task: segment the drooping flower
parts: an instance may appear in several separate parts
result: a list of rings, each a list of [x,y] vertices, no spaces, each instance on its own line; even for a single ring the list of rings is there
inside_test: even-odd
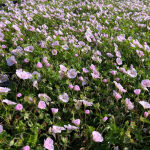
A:
[[[18,104],[12,101],[7,99],[3,99],[2,102],[7,104],[8,105],[15,105]]]
[[[59,101],[60,99],[62,102],[66,102],[65,103],[69,101],[69,97],[67,93],[63,93],[62,95],[59,95],[58,99],[59,97]]]
[[[26,79],[32,79],[32,74],[28,72],[24,71],[21,69],[17,69],[16,71],[16,75],[21,79],[25,80]]]
[[[72,79],[76,77],[77,75],[77,73],[75,69],[70,69],[67,73],[68,78]]]
[[[128,110],[132,110],[134,107],[134,106],[130,100],[131,99],[126,98],[125,101],[126,106],[127,105]]]
[[[95,142],[103,142],[103,138],[101,134],[97,131],[93,131],[92,134],[94,143]]]
[[[149,103],[145,101],[139,101],[139,102],[143,107],[145,109],[150,109],[150,103]]]
[[[39,101],[38,106],[38,108],[43,109],[47,108],[46,107],[46,103],[43,101]]]
[[[4,87],[0,87],[0,93],[7,93],[11,90],[8,88]]]
[[[48,137],[45,141],[44,139],[44,148],[46,148],[48,150],[54,150],[53,140],[52,139]]]

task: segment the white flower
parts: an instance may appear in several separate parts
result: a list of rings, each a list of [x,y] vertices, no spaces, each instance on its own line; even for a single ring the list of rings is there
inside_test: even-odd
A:
[[[62,95],[58,95],[60,96],[58,97],[61,101],[66,103],[67,102],[69,101],[69,97],[67,93],[63,93]]]
[[[139,101],[139,102],[143,107],[145,109],[150,109],[150,103],[149,103],[145,101]]]

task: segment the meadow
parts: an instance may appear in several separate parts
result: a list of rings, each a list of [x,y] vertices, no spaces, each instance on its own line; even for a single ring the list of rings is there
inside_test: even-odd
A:
[[[0,3],[0,150],[150,150],[150,47],[150,0],[85,0],[1,0]]]

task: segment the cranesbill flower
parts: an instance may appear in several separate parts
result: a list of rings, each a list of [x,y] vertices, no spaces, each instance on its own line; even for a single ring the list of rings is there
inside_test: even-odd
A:
[[[67,73],[68,78],[72,79],[76,77],[77,75],[77,73],[75,69],[70,69]]]
[[[21,69],[17,69],[16,71],[16,75],[21,79],[25,80],[26,79],[32,79],[32,74],[28,72],[24,71]]]
[[[119,57],[118,59],[117,57],[116,62],[118,65],[122,65],[122,61]]]
[[[43,101],[39,101],[38,106],[39,109],[45,109],[46,107],[46,103]]]
[[[51,108],[52,113],[55,114],[59,111],[58,110],[57,108]]]
[[[63,126],[69,130],[74,130],[78,129],[78,127],[70,125],[71,124],[65,125]]]
[[[61,133],[62,130],[65,130],[65,128],[63,127],[53,125],[52,130],[53,133]]]
[[[57,50],[53,49],[52,51],[52,55],[57,55]]]
[[[120,92],[125,93],[128,91],[124,89],[121,84],[116,82],[117,81],[112,81],[114,82],[116,87],[118,88]]]
[[[81,119],[77,119],[75,120],[71,120],[73,121],[71,122],[77,126],[79,125],[81,121],[79,120]]]
[[[149,113],[148,112],[144,112],[144,116],[146,119],[149,115]]]
[[[92,134],[94,143],[95,142],[103,142],[103,138],[101,134],[97,131],[93,131]]]
[[[29,52],[33,52],[34,48],[33,46],[26,46],[28,47],[24,48],[24,51]]]
[[[21,111],[23,108],[22,104],[17,104],[15,108],[16,110]]]
[[[75,91],[80,91],[80,87],[77,85],[75,85],[74,88]]]
[[[43,66],[41,62],[38,62],[36,65],[37,68],[42,68]]]
[[[139,102],[143,107],[145,109],[150,109],[150,103],[149,103],[145,101],[139,101]]]
[[[69,97],[67,93],[63,93],[62,95],[59,95],[58,99],[59,97],[59,101],[60,99],[62,102],[66,102],[65,103],[69,101]]]
[[[150,80],[148,79],[144,79],[146,80],[142,80],[141,84],[143,88],[144,89],[148,91],[147,87],[150,87]]]
[[[134,107],[134,106],[130,100],[131,99],[126,98],[125,101],[126,107],[127,105],[128,110],[132,110]]]
[[[135,89],[134,92],[137,96],[138,95],[141,93],[141,89]]]
[[[116,99],[117,100],[121,99],[123,97],[121,95],[114,90],[113,91],[113,95]]]
[[[7,59],[7,65],[9,66],[13,66],[11,65],[17,64],[17,62],[15,58],[15,56],[11,56],[11,57]]]
[[[135,67],[134,69],[132,64],[130,68],[132,69],[128,70],[127,69],[127,74],[132,77],[135,78],[137,75],[137,70],[136,72]]]
[[[0,133],[4,132],[3,131],[3,127],[4,126],[0,125]]]
[[[2,102],[7,104],[8,105],[15,105],[18,104],[12,101],[7,99],[3,99]]]
[[[54,150],[53,140],[52,139],[48,137],[45,141],[44,139],[44,148],[45,148],[49,150]]]
[[[7,93],[11,90],[8,88],[4,87],[0,87],[0,93]]]
[[[48,95],[44,93],[40,93],[39,95],[38,93],[38,98],[39,96],[40,100],[44,100],[43,99],[47,102],[51,101],[51,99]]]
[[[30,146],[27,145],[23,147],[23,150],[30,150]]]

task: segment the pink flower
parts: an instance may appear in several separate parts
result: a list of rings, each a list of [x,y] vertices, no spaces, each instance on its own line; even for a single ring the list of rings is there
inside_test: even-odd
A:
[[[107,121],[108,117],[104,116],[106,117],[103,118],[104,122]]]
[[[77,75],[77,73],[75,69],[70,69],[67,73],[68,78],[72,79],[76,77]]]
[[[58,99],[59,97],[59,101],[60,99],[62,102],[66,102],[65,103],[69,101],[69,97],[67,93],[63,93],[62,95],[59,95]]]
[[[29,52],[33,52],[34,48],[33,46],[26,46],[28,47],[24,48],[24,51]]]
[[[75,91],[80,91],[80,87],[77,85],[75,85],[74,88]]]
[[[82,68],[83,72],[84,73],[88,73],[89,72],[88,69],[84,68]]]
[[[61,133],[62,130],[66,130],[65,129],[64,127],[56,126],[53,125],[52,130],[53,133]]]
[[[69,89],[73,89],[75,87],[71,84],[69,84]]]
[[[149,103],[145,101],[139,101],[139,102],[143,107],[145,109],[150,109],[150,103]]]
[[[43,61],[46,65],[48,62],[47,57],[43,57]]]
[[[90,68],[92,71],[96,70],[96,68],[92,63],[90,67]]]
[[[57,108],[51,108],[52,113],[55,114],[59,111],[58,110]]]
[[[23,94],[19,93],[18,92],[17,97],[21,97],[22,95]]]
[[[108,57],[113,58],[115,56],[110,53],[106,53]]]
[[[138,95],[141,93],[141,89],[135,89],[134,92],[137,96]]]
[[[150,80],[148,79],[144,79],[146,80],[142,80],[141,84],[143,88],[144,89],[148,91],[147,87],[150,87]]]
[[[137,50],[136,51],[138,56],[140,57],[144,56],[144,55],[143,51]]]
[[[37,68],[42,68],[43,66],[41,62],[38,62],[36,65]]]
[[[95,142],[103,142],[103,138],[101,134],[97,131],[93,131],[92,134],[94,143]]]
[[[72,120],[72,124],[73,122],[77,127],[80,123],[80,119],[75,119],[77,120]]]
[[[130,68],[132,69],[128,70],[127,69],[127,74],[132,77],[135,78],[137,75],[137,70],[136,72],[135,67],[134,69],[132,64]]]
[[[2,102],[7,104],[8,105],[15,105],[18,104],[12,101],[7,99],[3,99]]]
[[[113,95],[116,99],[117,100],[121,99],[123,97],[121,95],[114,90],[113,91]]]
[[[44,148],[45,148],[49,150],[54,150],[53,140],[52,139],[48,137],[45,141],[44,139]]]
[[[57,55],[57,50],[53,49],[52,51],[52,55]]]
[[[86,115],[90,114],[90,110],[85,110],[85,114],[88,114]]]
[[[78,54],[73,55],[76,57],[78,57]]]
[[[144,117],[147,118],[149,114],[148,112],[144,112]]]
[[[48,63],[45,64],[46,67],[50,67],[50,64]]]
[[[70,125],[71,124],[65,125],[63,126],[69,130],[74,130],[78,129],[78,127]]]
[[[24,71],[21,69],[17,69],[16,71],[16,75],[21,79],[25,80],[26,79],[32,79],[32,74],[28,72]]]
[[[114,71],[110,71],[110,72],[112,75],[116,75],[117,73],[117,71],[113,70]]]
[[[23,147],[23,150],[30,150],[30,146],[27,145]]]
[[[24,58],[24,62],[27,63],[30,61],[26,58],[25,60]]]
[[[103,82],[106,83],[107,83],[107,79],[103,79]]]
[[[11,90],[8,88],[4,87],[0,87],[0,93],[7,93]]]
[[[0,135],[3,131],[3,127],[4,126],[0,125]]]
[[[23,108],[22,104],[17,104],[15,108],[16,110],[21,111]]]
[[[117,81],[112,81],[114,82],[116,87],[118,88],[121,93],[126,93],[128,91],[124,89],[121,84],[116,82]]]
[[[67,68],[63,65],[59,65],[60,67],[60,71],[66,72],[67,70]]]
[[[119,57],[118,59],[117,57],[116,62],[118,65],[122,65],[122,61]]]
[[[46,107],[46,103],[43,101],[39,101],[38,106],[38,108],[43,109],[47,108]]]
[[[134,106],[130,100],[131,99],[126,98],[125,101],[125,102],[127,106],[128,110],[132,110],[134,107]]]

